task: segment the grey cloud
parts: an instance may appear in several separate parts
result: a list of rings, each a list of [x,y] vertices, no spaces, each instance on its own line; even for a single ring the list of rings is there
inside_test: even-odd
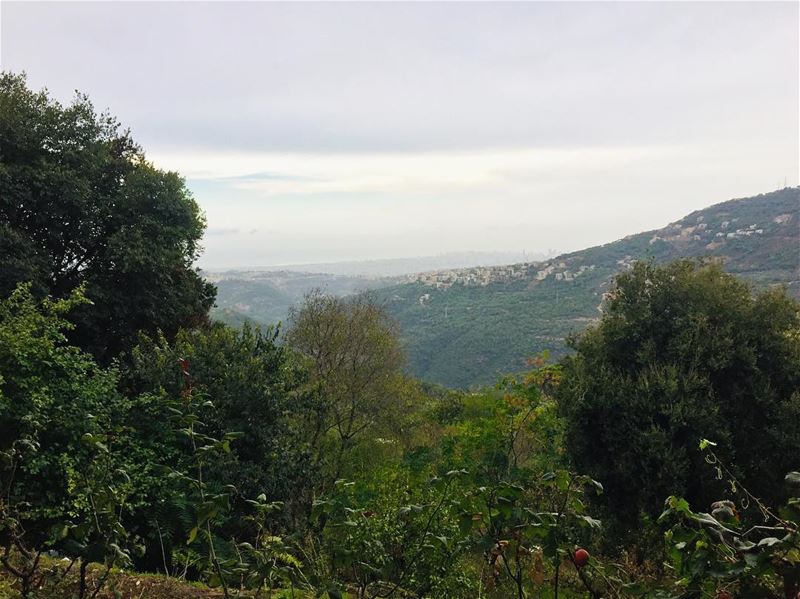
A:
[[[364,151],[446,149],[543,145],[566,147],[599,144],[661,143],[715,136],[732,140],[770,137],[797,124],[797,3],[714,3],[408,3],[29,3],[5,2],[2,46],[4,67],[28,70],[32,80],[66,96],[78,87],[122,117],[146,146],[185,145],[273,151]]]

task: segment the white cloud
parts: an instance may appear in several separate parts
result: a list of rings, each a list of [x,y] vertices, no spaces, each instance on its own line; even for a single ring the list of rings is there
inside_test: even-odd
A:
[[[702,206],[779,187],[787,173],[796,184],[796,154],[789,143],[775,146],[698,145],[639,148],[590,148],[575,150],[510,149],[481,152],[392,153],[382,154],[166,153],[150,156],[157,165],[183,172],[213,226],[244,232],[257,226],[258,233],[226,237],[208,236],[204,263],[210,266],[242,264],[256,265],[431,254],[468,249],[518,251],[573,250],[664,225]]]
[[[637,148],[622,147],[560,150],[531,148],[481,151],[359,154],[347,153],[240,153],[178,152],[152,153],[147,157],[161,168],[178,171],[192,181],[214,180],[227,183],[231,188],[256,193],[263,197],[320,194],[389,194],[408,195],[483,191],[533,177],[550,178],[581,174],[585,176],[638,163],[661,159],[681,153],[686,149],[667,147]]]

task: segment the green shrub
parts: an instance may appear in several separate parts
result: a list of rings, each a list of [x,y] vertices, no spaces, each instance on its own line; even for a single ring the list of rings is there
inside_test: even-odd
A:
[[[628,527],[635,527],[640,513],[657,517],[663,497],[674,494],[684,495],[693,504],[705,505],[717,498],[721,484],[703,476],[703,458],[691,449],[702,435],[714,438],[738,466],[738,474],[745,484],[760,489],[768,502],[779,502],[783,488],[782,473],[800,467],[800,393],[800,306],[780,289],[754,294],[749,286],[714,265],[681,260],[666,266],[638,262],[631,271],[619,276],[607,300],[601,321],[571,343],[575,354],[563,360],[564,379],[557,392],[560,409],[567,421],[567,447],[576,468],[603,482],[608,491],[606,505],[611,516]]]

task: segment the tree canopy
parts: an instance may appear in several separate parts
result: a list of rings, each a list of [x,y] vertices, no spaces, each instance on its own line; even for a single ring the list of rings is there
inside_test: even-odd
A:
[[[611,510],[619,517],[634,518],[640,509],[656,516],[661,505],[660,498],[676,492],[703,506],[718,496],[719,487],[701,475],[707,467],[696,448],[700,438],[713,439],[739,465],[743,481],[774,503],[784,498],[783,474],[800,466],[800,393],[800,306],[779,288],[755,294],[749,285],[722,271],[719,265],[686,260],[660,266],[643,261],[618,277],[599,323],[571,342],[576,354],[565,359],[559,402],[567,421],[569,451],[576,466],[604,482]]]
[[[201,249],[199,245],[205,226],[203,215],[178,174],[160,170],[146,160],[142,150],[112,116],[97,113],[87,97],[78,94],[68,107],[51,98],[47,91],[34,92],[28,88],[24,75],[0,75],[0,252],[0,295],[7,296],[19,282],[31,282],[34,294],[67,297],[77,286],[84,284],[86,297],[94,304],[77,309],[72,318],[77,326],[70,334],[71,340],[104,362],[134,345],[137,332],[163,330],[169,337],[181,327],[201,323],[214,301],[215,289],[191,268]]]
[[[286,335],[287,345],[305,359],[314,396],[317,400],[313,408],[307,435],[316,461],[322,465],[332,481],[345,474],[343,457],[366,435],[386,430],[387,423],[398,424],[401,420],[398,416],[403,408],[404,393],[402,371],[403,354],[399,344],[395,323],[381,306],[367,293],[345,298],[339,298],[317,291],[308,295],[302,305],[290,313],[290,325]]]

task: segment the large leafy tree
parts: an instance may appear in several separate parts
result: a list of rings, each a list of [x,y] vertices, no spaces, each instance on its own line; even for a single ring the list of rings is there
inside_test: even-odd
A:
[[[71,318],[77,325],[70,340],[105,361],[133,345],[137,331],[162,329],[169,337],[181,327],[204,321],[216,291],[191,268],[200,250],[199,242],[205,227],[203,216],[179,175],[157,169],[145,160],[144,154],[113,117],[98,114],[87,97],[79,95],[66,107],[42,92],[30,91],[23,75],[0,74],[0,254],[0,295],[8,295],[19,282],[30,282],[35,293],[63,298],[82,283],[93,305],[78,309]]]
[[[329,482],[350,474],[348,458],[364,439],[380,433],[392,436],[402,433],[403,410],[407,410],[410,397],[402,374],[403,354],[398,337],[396,324],[382,307],[368,294],[339,298],[316,291],[308,295],[302,305],[290,312],[290,325],[286,335],[287,345],[304,358],[309,372],[309,383],[317,400],[312,408],[306,433],[316,463],[321,467]]]
[[[737,464],[744,483],[776,504],[783,494],[783,474],[800,466],[800,305],[779,288],[755,294],[749,285],[723,272],[718,265],[679,261],[662,267],[645,261],[619,276],[606,304],[601,321],[571,343],[575,353],[563,361],[564,381],[559,390],[559,403],[568,423],[568,449],[577,467],[603,482],[612,512],[623,520],[635,518],[640,511],[657,515],[667,494],[682,494],[698,505],[707,505],[719,497],[721,483],[708,476],[709,468],[696,448],[703,437],[719,442],[721,453]]]

